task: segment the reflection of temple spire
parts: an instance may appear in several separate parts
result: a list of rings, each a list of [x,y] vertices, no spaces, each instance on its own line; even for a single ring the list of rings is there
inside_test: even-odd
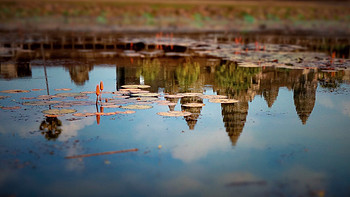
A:
[[[232,143],[232,145],[236,145],[237,142],[240,135],[243,130],[248,112],[248,102],[238,102],[240,103],[230,104],[221,104],[222,110],[223,121],[225,124],[226,131],[230,137],[230,139]]]
[[[90,80],[89,79],[89,73],[93,68],[93,66],[91,65],[72,65],[74,66],[69,66],[68,68],[71,79],[77,85],[84,85],[86,81]]]
[[[188,125],[190,130],[194,130],[196,124],[200,115],[202,107],[183,107],[182,105],[181,109],[193,113],[189,116],[186,116],[185,119]],[[180,101],[181,104],[192,103],[203,103],[203,101],[201,98],[197,97],[182,97]]]
[[[299,80],[294,86],[294,102],[296,109],[297,113],[303,124],[307,124],[306,123],[310,115],[311,114],[315,104],[316,96],[317,80],[314,72],[310,72],[301,76],[300,76]]]
[[[265,100],[266,101],[269,108],[271,108],[273,104],[276,100],[278,95],[279,89],[279,87],[270,87],[272,88],[263,90],[263,96]]]

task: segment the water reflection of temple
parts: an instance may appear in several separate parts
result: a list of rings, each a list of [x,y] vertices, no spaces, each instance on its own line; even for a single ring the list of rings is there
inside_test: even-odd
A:
[[[200,115],[202,108],[203,107],[186,107],[182,106],[181,109],[184,111],[192,112],[190,116],[186,116],[185,119],[190,130],[194,130],[196,124]],[[183,104],[192,103],[203,103],[203,99],[200,98],[195,96],[196,97],[185,97],[181,98],[180,102],[183,106]]]
[[[32,75],[31,66],[29,62],[23,61],[25,62],[20,61],[18,62],[9,62],[1,63],[0,68],[0,74],[3,78],[8,79],[18,78],[25,77],[31,77]]]
[[[87,80],[88,82],[89,78],[89,72],[93,69],[93,65],[68,65],[67,64],[66,69],[68,69],[71,79],[76,85],[84,85]]]

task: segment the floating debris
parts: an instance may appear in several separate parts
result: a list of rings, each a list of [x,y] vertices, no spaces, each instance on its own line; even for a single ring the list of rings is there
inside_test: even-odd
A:
[[[0,92],[5,93],[26,93],[31,91],[27,90],[24,90],[14,89],[12,90],[4,90],[0,91]]]
[[[31,91],[41,91],[46,89],[31,89]]]
[[[128,106],[123,106],[120,108],[127,109],[149,109],[153,107],[150,105],[126,105]]]
[[[0,96],[0,101],[2,99],[9,98],[11,96]]]
[[[199,98],[206,99],[225,99],[228,97],[224,95],[203,95],[198,97],[201,97]]]
[[[128,89],[144,89],[152,87],[148,85],[124,85],[120,87],[123,87],[121,88]]]
[[[115,151],[103,152],[99,153],[85,154],[81,155],[69,156],[65,157],[65,159],[70,159],[81,158],[94,156],[105,155],[115,154],[122,153],[131,152],[135,152],[139,150],[136,148],[134,149],[130,149]]]
[[[32,101],[28,102],[25,102],[21,104],[24,105],[28,105],[37,106],[48,105],[52,105],[61,103],[63,101]]]
[[[76,112],[78,110],[72,109],[48,109],[50,110],[45,110],[41,112],[45,114],[57,115],[68,114]]]
[[[53,89],[56,91],[69,91],[73,89],[68,88],[60,88],[58,89]]]
[[[182,111],[170,111],[166,112],[158,112],[157,114],[161,116],[177,117],[184,116],[190,116],[191,114],[190,112]]]
[[[231,103],[235,103],[240,102],[238,100],[234,99],[210,99],[209,102],[214,103],[228,103],[226,104]]]
[[[193,107],[197,108],[198,107],[202,107],[206,105],[202,103],[187,103],[182,105],[184,107]]]

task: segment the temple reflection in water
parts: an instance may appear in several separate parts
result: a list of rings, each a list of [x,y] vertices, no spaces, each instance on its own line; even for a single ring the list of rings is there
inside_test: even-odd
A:
[[[137,58],[122,57],[113,59],[102,59],[92,60],[87,59],[71,62],[65,60],[54,64],[46,61],[47,66],[59,66],[63,66],[69,74],[71,79],[76,85],[81,86],[85,84],[89,79],[89,74],[95,66],[102,66],[115,67],[116,77],[116,87],[117,91],[123,84],[144,84],[151,85],[150,92],[163,92],[169,94],[173,94],[187,92],[196,92],[205,93],[205,86],[209,87],[219,95],[223,95],[240,101],[239,103],[231,104],[221,104],[221,113],[226,131],[231,140],[233,145],[235,145],[244,128],[246,121],[250,102],[258,95],[264,98],[268,107],[271,108],[278,97],[279,89],[283,87],[293,92],[294,103],[296,112],[300,119],[302,124],[306,124],[315,106],[316,94],[318,83],[325,88],[337,88],[343,79],[348,80],[349,76],[349,72],[326,73],[311,69],[293,69],[265,67],[258,67],[252,68],[240,67],[235,63],[217,59],[197,58]],[[8,63],[6,62],[1,64],[1,77],[8,79],[31,76],[31,70],[33,66],[42,66],[40,62],[36,61],[33,65],[30,61],[26,63],[19,62],[15,63]],[[190,108],[181,107],[181,110],[190,111],[192,115],[184,118],[190,130],[193,130],[201,116],[202,107]],[[182,104],[191,103],[203,103],[203,99],[196,97],[186,97],[179,99],[167,98],[169,101]],[[169,110],[174,110],[175,106],[169,106]],[[47,137],[53,137],[47,134]]]

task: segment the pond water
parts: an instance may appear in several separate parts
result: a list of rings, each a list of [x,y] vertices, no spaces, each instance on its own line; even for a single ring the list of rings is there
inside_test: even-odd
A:
[[[235,194],[241,196],[348,196],[350,192],[350,143],[350,123],[349,70],[323,71],[316,68],[296,68],[255,65],[244,67],[226,59],[200,57],[152,58],[115,57],[111,58],[33,58],[29,60],[3,61],[1,65],[0,96],[0,187],[1,195],[32,196],[175,196],[231,196]],[[139,97],[124,89],[122,85],[150,85],[131,92],[135,93],[148,91],[159,96]],[[102,80],[104,84],[101,100],[96,107],[95,89]],[[169,111],[190,112],[188,116],[171,117],[158,115]],[[214,95],[221,95],[233,100],[216,100]],[[146,106],[147,109],[133,109],[131,105]],[[62,109],[75,109],[58,116]],[[196,107],[184,107],[189,103],[198,103]],[[5,90],[29,90],[12,93]],[[51,110],[45,117],[44,110]],[[90,155],[95,153],[106,153],[101,155]]]

